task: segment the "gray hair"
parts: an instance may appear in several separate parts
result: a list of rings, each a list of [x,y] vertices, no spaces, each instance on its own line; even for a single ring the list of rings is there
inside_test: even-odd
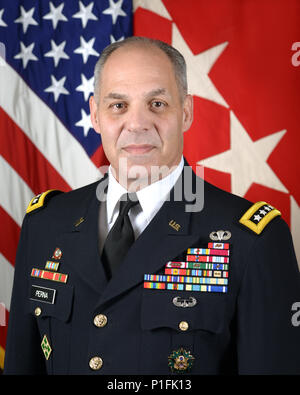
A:
[[[186,63],[184,58],[180,52],[176,49],[168,44],[162,41],[144,37],[133,36],[120,41],[114,42],[106,47],[102,52],[95,66],[94,75],[94,92],[95,100],[98,105],[99,101],[99,94],[101,75],[102,70],[106,62],[111,54],[117,49],[127,45],[132,45],[148,47],[152,45],[160,49],[167,55],[171,62],[173,66],[176,80],[182,101],[186,95],[188,89],[187,84],[187,80]]]

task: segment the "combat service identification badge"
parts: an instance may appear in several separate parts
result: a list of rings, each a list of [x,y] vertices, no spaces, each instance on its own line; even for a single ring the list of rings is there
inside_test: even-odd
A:
[[[43,352],[46,359],[47,360],[48,360],[52,351],[51,347],[46,335],[45,334],[42,340],[41,347]]]
[[[190,351],[185,350],[181,347],[180,349],[174,351],[169,355],[168,360],[168,365],[173,373],[182,373],[189,372],[192,367],[193,363],[195,359],[193,355],[191,355]]]

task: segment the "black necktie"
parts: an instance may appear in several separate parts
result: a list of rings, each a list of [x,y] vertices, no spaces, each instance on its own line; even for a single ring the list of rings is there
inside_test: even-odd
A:
[[[129,249],[135,240],[132,226],[128,214],[129,210],[135,205],[139,203],[135,193],[131,193],[122,196],[120,200],[120,205],[119,214],[112,228],[108,234],[104,245],[101,259],[103,262],[109,279],[114,274],[126,255]]]

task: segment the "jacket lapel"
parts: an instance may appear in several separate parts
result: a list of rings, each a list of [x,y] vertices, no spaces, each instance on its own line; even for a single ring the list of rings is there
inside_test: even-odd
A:
[[[144,274],[156,273],[170,260],[182,253],[200,239],[201,235],[198,228],[205,229],[205,217],[203,211],[195,213],[190,212],[187,207],[194,203],[186,196],[185,189],[193,190],[197,178],[189,166],[192,177],[191,183],[186,185],[186,179],[183,172],[171,191],[169,200],[167,200],[148,226],[132,246],[117,273],[108,282],[98,249],[98,225],[100,202],[97,196],[97,190],[104,190],[97,187],[106,184],[102,182],[107,179],[107,174],[90,190],[88,195],[81,201],[74,205],[74,220],[70,225],[67,231],[60,236],[60,245],[64,252],[64,261],[77,273],[80,278],[101,295],[98,305],[103,304],[134,287],[144,281]]]
[[[101,264],[98,246],[98,223],[100,203],[96,195],[98,185],[106,179],[106,175],[100,182],[95,185],[83,201],[77,202],[74,211],[74,221],[69,225],[69,229],[60,236],[60,243],[64,252],[64,260],[70,267],[72,271],[77,272],[78,276],[96,291],[101,294],[107,283],[107,278],[102,264]]]
[[[186,200],[186,196],[182,192],[182,198],[176,201],[175,191],[183,191],[185,184],[183,174],[176,183],[170,194],[170,200],[166,201],[154,218],[130,249],[124,261],[117,272],[108,284],[103,293],[99,301],[100,305],[105,303],[144,281],[144,274],[153,274],[162,268],[167,262],[183,252],[199,239],[199,226],[195,227],[193,223],[197,215],[197,225],[201,219],[202,213],[196,213],[188,212],[186,208],[192,202]],[[193,178],[192,183],[196,181],[195,173],[191,173]]]

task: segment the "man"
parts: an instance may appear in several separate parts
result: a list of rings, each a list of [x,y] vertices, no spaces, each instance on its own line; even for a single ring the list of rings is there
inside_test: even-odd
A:
[[[110,46],[103,52],[95,70],[95,94],[90,100],[91,117],[94,128],[101,135],[104,151],[111,165],[105,177],[99,182],[68,193],[46,192],[30,202],[24,221],[17,258],[4,371],[9,374],[225,374],[298,374],[300,363],[300,331],[292,319],[293,307],[300,300],[299,273],[289,229],[280,216],[280,212],[265,202],[251,203],[204,182],[193,174],[183,158],[183,132],[189,129],[192,121],[192,98],[187,91],[184,59],[175,49],[161,42],[142,38],[131,38]]]

